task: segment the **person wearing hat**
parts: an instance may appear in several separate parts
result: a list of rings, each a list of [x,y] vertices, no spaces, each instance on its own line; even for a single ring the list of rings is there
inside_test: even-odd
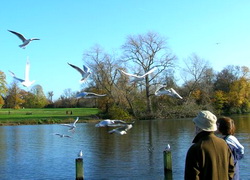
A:
[[[234,164],[231,152],[228,146],[224,140],[214,135],[214,133],[217,129],[217,123],[216,125],[217,118],[214,114],[209,111],[200,111],[197,116],[193,121],[195,125],[195,137],[193,141],[194,144],[190,147],[188,151],[186,156],[185,169],[184,179],[187,180],[231,180],[234,175]]]

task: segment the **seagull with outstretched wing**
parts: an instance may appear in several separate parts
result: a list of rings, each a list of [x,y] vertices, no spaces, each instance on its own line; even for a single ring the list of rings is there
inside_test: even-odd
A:
[[[23,35],[19,33],[14,31],[8,30],[10,32],[14,34],[20,38],[22,40],[23,44],[19,45],[19,47],[25,49],[25,48],[31,41],[35,40],[39,40],[41,39],[35,38],[26,39]]]
[[[115,120],[105,119],[107,120],[103,120],[96,124],[95,127],[111,127],[120,126],[124,124],[126,124],[126,122],[121,120]]]
[[[156,90],[155,93],[156,96],[167,95],[171,96],[176,98],[183,99],[173,88],[167,89],[166,90],[166,86],[162,86]]]
[[[91,73],[90,68],[84,65],[83,64],[83,69],[79,68],[79,67],[69,63],[68,64],[75,69],[80,73],[82,77],[80,81],[80,83],[82,83],[86,82],[87,78],[89,77]]]
[[[71,136],[58,133],[54,133],[54,135],[56,135],[62,138],[64,137],[71,138]]]
[[[136,82],[144,80],[145,76],[146,76],[152,73],[157,69],[155,68],[154,68],[150,70],[149,71],[142,75],[137,75],[128,73],[120,69],[118,69],[119,71],[128,76],[134,78],[129,82]]]
[[[79,119],[79,117],[77,117],[75,121],[74,120],[73,124],[63,124],[61,125],[69,127],[69,131],[74,131],[75,127],[76,129],[76,124]]]
[[[28,57],[27,60],[25,70],[25,79],[17,78],[15,74],[11,71],[9,71],[12,77],[18,81],[21,82],[22,85],[26,87],[28,87],[32,85],[35,81],[36,80],[30,81],[29,78],[30,64]]]
[[[123,135],[127,134],[127,131],[131,129],[133,126],[132,124],[134,123],[125,123],[127,124],[122,124],[122,126],[111,130],[107,133],[111,134],[116,133],[116,134]]]

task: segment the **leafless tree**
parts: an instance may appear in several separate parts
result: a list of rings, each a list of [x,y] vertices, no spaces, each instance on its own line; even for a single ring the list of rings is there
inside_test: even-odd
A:
[[[123,51],[123,55],[122,59],[127,65],[125,66],[132,65],[137,71],[138,69],[142,75],[147,72],[153,68],[157,68],[157,71],[152,75],[147,75],[145,78],[145,82],[143,85],[145,88],[145,96],[147,107],[146,112],[150,114],[152,113],[151,95],[150,91],[155,84],[160,80],[160,73],[166,70],[169,68],[173,67],[176,57],[172,54],[167,46],[166,39],[162,37],[158,34],[153,32],[148,32],[147,34],[132,36],[128,36],[127,40],[122,47]]]

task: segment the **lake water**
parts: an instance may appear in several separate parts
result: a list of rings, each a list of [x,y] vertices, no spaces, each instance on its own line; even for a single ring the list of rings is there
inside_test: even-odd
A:
[[[12,126],[0,126],[0,180],[16,180],[32,180],[55,179],[66,180],[75,179],[75,160],[79,151],[83,150],[84,172],[84,179],[89,180],[108,180],[127,179],[164,180],[163,157],[163,152],[168,143],[171,145],[172,152],[173,178],[175,180],[183,179],[186,153],[192,142],[194,135],[194,127],[191,119],[175,119],[171,120],[152,120],[136,121],[133,128],[126,135],[108,134],[107,128],[96,128],[94,123],[78,123],[75,133],[68,132],[66,127],[59,125],[34,125]],[[240,161],[241,180],[250,179],[250,174],[249,170],[250,158],[249,152],[250,144],[250,116],[235,116],[234,118],[237,129],[236,136],[245,148],[245,155],[244,159]],[[62,138],[52,134],[59,133],[71,135],[73,138]]]

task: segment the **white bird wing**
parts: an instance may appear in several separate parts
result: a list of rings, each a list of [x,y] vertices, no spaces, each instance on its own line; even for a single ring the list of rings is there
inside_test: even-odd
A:
[[[138,78],[142,78],[144,76],[140,76],[133,74],[128,73],[120,69],[119,69],[122,73],[128,76],[130,76]]]
[[[104,127],[108,126],[111,122],[111,120],[107,119],[105,120],[103,120],[96,124],[95,127]]]
[[[77,117],[73,124],[73,126],[76,124],[79,119],[79,117]]]
[[[72,125],[70,124],[60,124],[63,126],[72,127]]]
[[[69,65],[75,69],[82,75],[84,74],[84,71],[80,68],[72,64],[68,63]]]
[[[172,88],[170,89],[175,96],[181,99],[184,99]]]
[[[87,96],[92,97],[102,97],[107,95],[105,94],[98,94],[91,92],[87,92]]]
[[[122,120],[114,120],[113,119],[114,123],[119,123],[126,124],[126,122]]]
[[[23,42],[27,40],[26,39],[23,35],[19,33],[14,31],[8,30],[10,32],[18,36]]]
[[[156,68],[154,68],[150,70],[143,75],[141,76],[144,77],[149,74],[150,74],[156,70]]]

